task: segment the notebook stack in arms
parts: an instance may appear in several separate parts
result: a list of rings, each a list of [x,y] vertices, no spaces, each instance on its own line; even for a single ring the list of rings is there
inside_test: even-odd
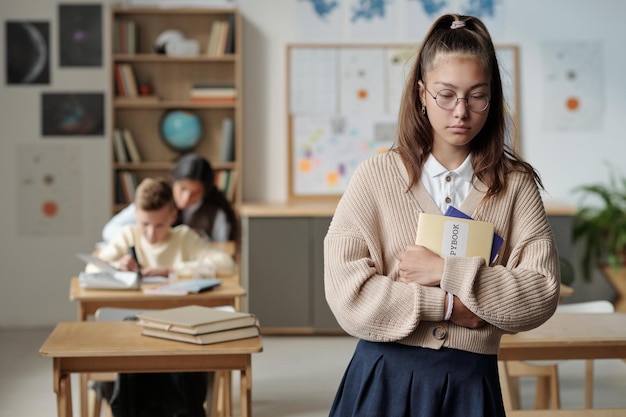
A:
[[[260,335],[258,321],[255,315],[248,313],[225,311],[219,309],[195,305],[186,306],[161,310],[149,311],[137,315],[139,324],[143,327],[142,333],[143,335],[199,344],[208,344],[255,337]]]

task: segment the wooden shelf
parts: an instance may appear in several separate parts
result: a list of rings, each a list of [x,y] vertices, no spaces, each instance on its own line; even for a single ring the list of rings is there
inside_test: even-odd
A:
[[[159,101],[152,101],[137,99],[116,99],[114,101],[114,107],[117,109],[163,109],[178,108],[201,109],[234,109],[239,103],[226,102],[220,103],[200,103],[182,100],[180,101],[167,100]]]
[[[110,9],[111,16],[110,23],[111,51],[110,60],[110,106],[111,122],[110,129],[112,168],[112,212],[116,213],[130,202],[130,192],[120,193],[122,187],[119,177],[127,178],[131,176],[139,182],[144,178],[158,176],[168,177],[173,166],[180,153],[170,148],[161,137],[160,122],[169,110],[186,110],[198,116],[202,125],[202,137],[192,151],[206,157],[216,171],[235,171],[233,206],[238,209],[241,201],[242,165],[241,161],[242,153],[242,18],[237,8],[177,8],[123,7],[115,6]],[[171,56],[154,53],[156,40],[165,30],[178,30],[188,39],[197,41],[201,49],[197,56]],[[148,83],[152,86],[154,97],[120,97],[117,87],[115,68],[122,64],[130,68],[137,82]],[[233,85],[236,89],[237,101],[211,102],[190,102],[191,90],[195,84]],[[217,21],[229,21],[234,29],[232,48],[225,55],[213,56],[207,55],[212,28]],[[115,151],[115,131],[128,130],[134,139],[141,161],[136,163],[120,162]],[[234,160],[227,162],[221,162],[222,128],[225,119],[232,119],[234,126]],[[133,38],[137,40],[130,46],[127,40]],[[136,37],[130,34],[134,25]],[[118,51],[131,51],[134,53],[122,53]],[[132,26],[123,23],[133,22]]]
[[[182,63],[191,63],[198,62],[202,63],[211,62],[233,62],[237,59],[237,55],[233,54],[227,54],[223,56],[210,56],[206,55],[190,56],[180,56],[182,57],[162,55],[153,53],[147,53],[143,54],[113,54],[113,62],[145,63],[169,63],[173,64]]]

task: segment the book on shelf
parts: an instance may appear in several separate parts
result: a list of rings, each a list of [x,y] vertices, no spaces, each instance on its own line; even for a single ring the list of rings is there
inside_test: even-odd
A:
[[[134,201],[135,192],[137,187],[137,179],[135,173],[130,171],[120,171],[119,173],[123,192],[125,201],[126,205],[127,204]]]
[[[121,129],[114,129],[113,134],[113,144],[115,155],[115,160],[120,163],[126,163],[130,161],[129,157],[123,137]]]
[[[217,50],[218,56],[224,56],[226,52],[226,46],[230,23],[229,21],[222,21],[222,22],[217,43]]]
[[[118,97],[122,97],[127,96],[128,93],[124,84],[124,80],[121,67],[120,64],[115,64],[114,69],[115,81],[116,89]]]
[[[190,97],[226,98],[234,98],[237,96],[237,92],[234,86],[211,85],[209,84],[194,84],[190,92]]]
[[[142,160],[135,141],[133,135],[129,129],[123,129],[122,133],[125,145],[129,156],[130,162],[137,163],[143,162]]]
[[[197,305],[186,305],[188,306],[176,307],[167,309],[146,311],[137,315],[138,319],[138,324],[146,328],[150,328],[179,333],[194,335],[233,329],[244,327],[253,326],[258,322],[255,314],[233,311],[227,311],[220,309]]]
[[[429,249],[443,257],[452,256],[470,257],[479,256],[483,257],[488,265],[490,262],[490,257],[494,232],[494,225],[488,222],[456,217],[426,213],[419,213],[417,234],[415,243]]]
[[[232,205],[233,204],[235,203],[235,196],[237,180],[237,176],[238,174],[236,170],[231,170],[230,173],[229,178],[228,187],[226,190],[225,195],[228,201],[230,201]]]
[[[236,190],[237,178],[238,174],[236,170],[223,169],[216,172],[215,177],[215,185],[224,195],[231,203],[234,203]]]
[[[230,162],[234,161],[235,145],[234,121],[231,117],[226,117],[222,119],[221,141],[220,146],[220,162]]]
[[[218,104],[233,104],[237,101],[235,97],[190,97],[190,101],[193,103],[200,103],[211,104],[209,103]]]
[[[131,65],[126,63],[115,64],[119,67],[121,75],[123,91],[124,92],[123,96],[128,97],[132,97],[134,98],[139,96],[138,91],[137,83],[133,69]]]
[[[231,25],[230,21],[217,20],[213,22],[209,36],[209,40],[207,50],[207,56],[224,56],[227,50],[229,29]]]
[[[226,195],[228,187],[231,171],[226,169],[222,170],[220,170],[216,172],[214,182],[215,180],[215,186],[222,192]]]
[[[128,204],[122,184],[121,173],[119,172],[115,172],[115,203],[118,204]]]
[[[228,17],[229,26],[228,27],[224,52],[227,54],[234,54],[234,43],[235,21],[235,15],[231,13]]]
[[[219,33],[221,25],[221,21],[218,20],[213,22],[211,28],[209,36],[208,44],[207,49],[207,56],[217,56],[217,44],[219,36]]]
[[[131,20],[118,20],[114,21],[113,46],[114,53],[123,54],[135,54],[137,51],[137,43],[138,37],[137,30],[137,26],[135,22]]]
[[[191,343],[202,345],[232,341],[256,337],[260,335],[260,331],[258,327],[253,325],[251,326],[202,334],[195,335],[149,328],[144,328],[141,335]]]

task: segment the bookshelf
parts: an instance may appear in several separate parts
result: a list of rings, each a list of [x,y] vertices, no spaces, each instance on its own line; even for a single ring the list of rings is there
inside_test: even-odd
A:
[[[196,114],[202,125],[201,139],[192,151],[207,157],[216,171],[216,182],[229,188],[225,190],[237,212],[241,203],[242,153],[242,29],[241,16],[237,9],[121,7],[115,6],[111,8],[111,64],[110,68],[111,104],[111,125],[109,131],[111,145],[112,213],[117,213],[129,203],[128,196],[132,193],[127,184],[137,183],[149,176],[168,176],[180,153],[169,147],[160,134],[161,120],[169,111],[180,110]],[[199,52],[180,51],[157,53],[157,39],[167,30],[176,30]],[[128,143],[115,138],[117,132],[129,132],[136,149],[135,159],[128,148],[119,150],[120,143]],[[217,89],[210,100],[192,100],[192,91],[199,86]],[[228,95],[221,100],[217,87],[228,88]],[[225,153],[222,149],[229,141],[231,150]],[[222,136],[227,131],[232,133],[228,140]],[[126,158],[120,158],[120,151],[126,151]]]

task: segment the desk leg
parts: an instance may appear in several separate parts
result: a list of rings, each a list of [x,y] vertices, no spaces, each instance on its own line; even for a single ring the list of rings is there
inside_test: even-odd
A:
[[[81,373],[79,374],[80,406],[80,413],[81,417],[88,417],[88,380],[89,374],[85,373]]]
[[[240,371],[241,372],[240,381],[241,386],[240,391],[240,395],[241,411],[240,415],[243,417],[252,417],[252,412],[251,407],[252,402],[251,393],[251,358],[248,354],[248,362],[245,369]]]
[[[223,416],[232,416],[232,380],[231,376],[233,371],[227,370],[222,373],[223,391],[223,398],[222,402],[223,406],[222,410],[223,412]]]
[[[59,417],[72,417],[72,407],[71,384],[71,374],[67,373],[61,373],[59,368],[58,358],[54,358],[53,381],[53,389],[57,397],[57,413]]]

